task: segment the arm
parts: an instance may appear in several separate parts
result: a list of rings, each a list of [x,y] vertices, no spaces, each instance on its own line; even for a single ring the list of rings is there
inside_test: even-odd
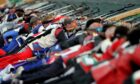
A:
[[[69,39],[65,41],[59,43],[62,49],[66,49],[73,46],[80,44],[83,44],[83,42],[86,36],[85,34],[81,34],[83,35],[79,35],[71,39]]]

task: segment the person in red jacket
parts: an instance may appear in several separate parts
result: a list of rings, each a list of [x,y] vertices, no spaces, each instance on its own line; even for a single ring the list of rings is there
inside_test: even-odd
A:
[[[130,42],[131,46],[130,46],[124,50],[122,54],[121,55],[120,53],[118,58],[115,58],[109,61],[106,61],[102,63],[95,67],[95,65],[92,69],[92,75],[97,84],[123,84],[125,79],[126,79],[134,72],[140,69],[140,51],[139,53],[140,49],[139,41],[140,37],[139,38],[140,34],[140,29],[136,29],[138,30],[133,30],[128,36],[128,41]]]
[[[114,38],[115,39],[111,46],[108,48],[107,49],[105,52],[104,54],[103,52],[103,55],[99,57],[98,54],[97,56],[95,52],[94,56],[98,61],[102,61],[112,59],[113,58],[113,54],[116,50],[117,52],[117,50],[120,46],[121,45],[125,42],[126,42],[127,39],[126,38],[127,35],[129,30],[127,27],[123,26],[118,26],[115,31]]]

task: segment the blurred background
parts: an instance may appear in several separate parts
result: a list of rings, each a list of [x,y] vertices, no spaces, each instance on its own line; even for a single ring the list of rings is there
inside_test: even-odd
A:
[[[134,7],[139,7],[140,5],[140,0],[0,0],[0,5],[5,4],[11,5],[15,4],[15,3],[19,5],[25,3],[31,3],[36,2],[38,3],[44,1],[49,1],[57,3],[58,7],[60,6],[61,7],[68,4],[72,4],[76,6],[80,5],[84,5],[86,4],[92,8],[99,7],[101,12],[99,13],[106,12],[109,10],[116,9],[127,4],[133,4],[137,5]]]

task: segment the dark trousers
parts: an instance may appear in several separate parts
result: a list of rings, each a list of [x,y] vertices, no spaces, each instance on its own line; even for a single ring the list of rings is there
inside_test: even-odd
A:
[[[25,81],[24,82],[24,84],[32,84],[42,82],[46,80],[60,75],[65,72],[65,70],[63,66],[63,62],[61,58],[60,58],[53,63],[49,65],[47,65],[41,68],[39,68],[35,70],[34,69],[32,73],[31,71],[29,72],[24,72],[18,79]]]
[[[91,75],[91,73],[85,73],[81,67],[79,66],[81,65],[76,64],[78,65],[75,65],[76,70],[75,71],[74,73],[60,78],[54,81],[47,83],[43,83],[46,84],[89,84],[93,82],[94,80]]]

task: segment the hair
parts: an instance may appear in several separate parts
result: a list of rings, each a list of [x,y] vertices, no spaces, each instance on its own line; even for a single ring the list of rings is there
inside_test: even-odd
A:
[[[46,20],[41,22],[43,23],[41,24],[47,24],[52,22],[54,20]]]
[[[109,24],[104,24],[103,27],[103,31],[101,32],[105,32],[108,28],[112,27],[116,27],[116,25],[109,23],[111,24],[107,23]]]
[[[136,24],[138,25],[135,25],[134,29],[132,29],[132,31],[128,33],[127,38],[127,39],[130,43],[132,45],[138,44],[140,39],[140,24]]]
[[[32,25],[36,24],[39,19],[40,21],[40,18],[38,17],[32,17],[30,20],[30,24]]]
[[[22,17],[24,14],[24,10],[22,9],[16,9],[16,13],[18,17]]]
[[[129,28],[125,26],[117,26],[115,32],[114,37],[119,38],[126,36],[127,36],[128,32],[129,32]]]
[[[138,44],[140,39],[140,28],[137,28],[135,29],[128,33],[130,34],[127,35],[127,39],[130,43],[132,45]]]
[[[139,22],[134,25],[134,29],[140,29],[140,22]]]
[[[94,22],[101,23],[101,19],[99,18],[96,19],[91,19],[87,21],[85,28],[85,30],[87,30],[91,24],[96,23]]]

